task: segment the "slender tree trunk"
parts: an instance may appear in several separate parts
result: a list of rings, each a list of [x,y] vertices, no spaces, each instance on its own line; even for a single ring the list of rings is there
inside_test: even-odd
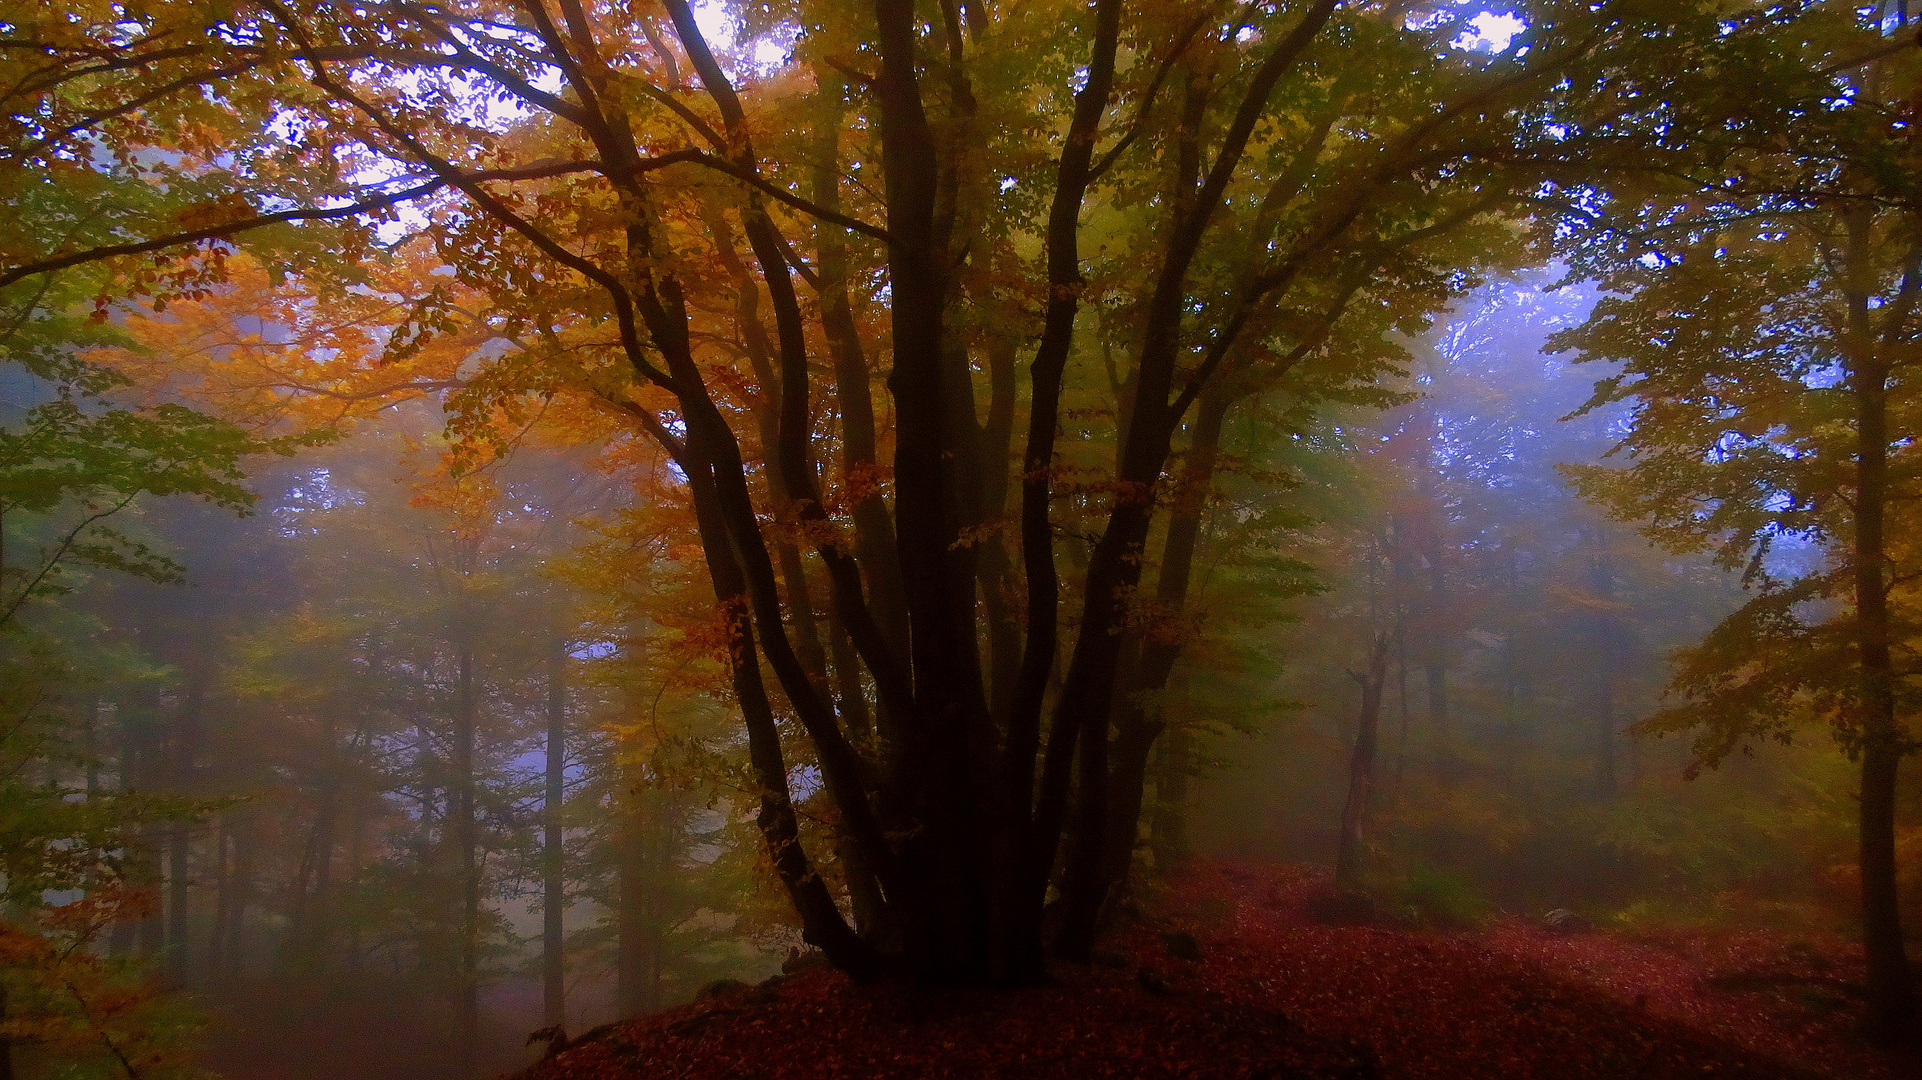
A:
[[[1109,890],[1125,888],[1139,831],[1139,820],[1145,794],[1148,762],[1154,743],[1166,726],[1143,700],[1165,691],[1182,651],[1181,626],[1169,626],[1141,646],[1138,659],[1127,665],[1113,749],[1107,874]],[[1222,391],[1204,396],[1196,415],[1186,461],[1179,478],[1159,570],[1156,594],[1160,617],[1177,623],[1186,615],[1194,564],[1200,550],[1205,516],[1216,470],[1225,418],[1234,401],[1234,395]]]
[[[129,878],[152,899],[145,913],[116,928],[112,941],[115,952],[136,951],[147,957],[157,957],[164,943],[164,926],[159,909],[160,872],[158,842],[165,834],[154,824],[140,824],[133,830],[134,850],[129,861]],[[152,790],[156,784],[165,782],[155,733],[159,723],[158,691],[151,685],[138,686],[123,710],[120,773],[122,790]]]
[[[1406,626],[1406,618],[1399,620],[1395,643],[1398,719],[1393,782],[1398,791],[1404,777],[1410,752],[1411,717],[1412,713],[1409,689],[1409,669]]]
[[[1896,782],[1901,752],[1901,729],[1896,713],[1896,677],[1891,654],[1893,637],[1887,594],[1884,518],[1890,495],[1888,482],[1887,365],[1873,360],[1858,363],[1853,389],[1858,416],[1855,524],[1853,560],[1862,704],[1861,787],[1859,830],[1863,929],[1868,968],[1868,1000],[1863,1029],[1871,1039],[1887,1043],[1915,1036],[1916,1004],[1900,916],[1895,851]]]
[[[225,970],[237,975],[244,975],[247,970],[247,914],[252,898],[256,860],[253,842],[253,829],[243,827],[236,830],[234,838],[234,863],[231,878],[232,895],[225,942],[222,949]]]
[[[543,858],[544,893],[543,912],[543,983],[545,1022],[552,1027],[566,1024],[565,991],[565,939],[564,930],[565,880],[563,803],[565,791],[566,713],[565,673],[567,653],[565,640],[556,640],[550,660],[547,712]]]
[[[101,715],[106,704],[103,699],[95,698],[87,709],[85,725],[83,732],[83,753],[85,760],[85,792],[89,801],[97,796],[100,789],[100,755],[99,730]]]
[[[480,894],[475,762],[478,714],[474,645],[465,618],[457,630],[456,686],[449,828],[456,856],[461,894],[457,976],[456,1031],[461,1077],[471,1077],[475,1070],[479,1031],[478,988]]]
[[[14,1080],[13,1044],[10,1038],[0,1035],[0,1080]],[[9,1019],[9,1003],[7,991],[4,982],[0,980],[0,1024]]]
[[[658,870],[667,863],[662,841],[668,824],[661,818],[658,793],[634,783],[621,801],[621,818],[616,836],[617,912],[616,1005],[623,1018],[644,1015],[662,1007],[660,980],[663,963],[663,893],[668,883]]]
[[[1596,617],[1596,655],[1598,667],[1595,727],[1596,751],[1596,791],[1602,798],[1612,796],[1617,788],[1615,696],[1617,627],[1615,614],[1612,610],[1614,591],[1613,569],[1607,554],[1605,550],[1597,556],[1594,566],[1594,585],[1598,596],[1608,607]]]
[[[338,810],[343,771],[335,741],[337,733],[330,721],[323,729],[327,758],[315,807],[315,815],[294,881],[293,905],[288,917],[284,956],[288,963],[305,969],[322,962],[326,920],[330,896]]]
[[[185,987],[188,978],[192,847],[192,831],[189,822],[172,823],[168,831],[168,873],[166,982],[173,987]],[[194,773],[205,698],[205,674],[196,671],[184,695],[174,727],[174,742],[170,786],[175,794],[190,794],[194,787]]]
[[[1362,690],[1356,738],[1351,755],[1348,791],[1342,814],[1335,880],[1336,888],[1344,892],[1360,891],[1363,862],[1367,854],[1375,796],[1375,775],[1380,714],[1393,634],[1383,631],[1376,634],[1365,671],[1354,675]]]
[[[1175,724],[1161,742],[1155,776],[1155,805],[1150,831],[1157,867],[1164,868],[1192,854],[1188,830],[1189,777],[1194,753],[1192,734],[1184,727]]]
[[[207,945],[206,968],[209,977],[216,980],[224,975],[227,967],[226,948],[229,922],[232,912],[232,904],[229,850],[231,843],[231,823],[229,815],[222,813],[217,827],[213,856],[215,908],[213,922]]]

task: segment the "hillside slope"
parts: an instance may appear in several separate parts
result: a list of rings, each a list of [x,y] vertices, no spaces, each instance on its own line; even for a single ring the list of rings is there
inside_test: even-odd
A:
[[[523,1080],[820,1080],[831,1078],[1121,1077],[1208,1080],[1236,1078],[1514,1078],[1618,1080],[1717,1077],[1879,1080],[1922,1072],[1857,1044],[1848,1033],[1849,957],[1752,935],[1683,949],[1597,932],[1562,938],[1509,919],[1477,932],[1439,933],[1317,923],[1307,913],[1321,876],[1303,868],[1202,863],[1183,869],[1181,893],[1153,917],[1121,931],[1092,968],[1061,967],[1058,985],[1008,993],[908,991],[896,986],[859,986],[820,966],[763,985],[722,991],[699,1003],[594,1032],[523,1074]]]

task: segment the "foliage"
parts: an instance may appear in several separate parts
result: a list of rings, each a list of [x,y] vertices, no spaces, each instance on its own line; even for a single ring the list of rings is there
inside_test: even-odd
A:
[[[86,1080],[93,1077],[136,1078],[143,1080],[196,1080],[210,1075],[193,1062],[194,1037],[205,1021],[179,997],[159,993],[137,960],[100,954],[104,933],[113,922],[135,916],[152,898],[122,886],[90,889],[84,896],[38,912],[32,924],[0,923],[0,960],[7,1012],[0,1033],[12,1046],[27,1048],[47,1064],[52,1080]]]

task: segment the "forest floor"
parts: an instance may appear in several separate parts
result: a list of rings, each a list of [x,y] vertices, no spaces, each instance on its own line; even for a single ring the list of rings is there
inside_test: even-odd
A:
[[[1115,935],[1091,968],[1062,967],[1058,985],[1009,993],[904,991],[898,987],[857,985],[821,966],[593,1033],[521,1075],[523,1080],[854,1080],[858,1078],[1255,1078],[1641,1080],[1712,1077],[1884,1080],[1922,1076],[1922,1061],[1872,1051],[1852,1035],[1862,960],[1847,944],[1762,933],[1554,933],[1519,919],[1499,917],[1479,929],[1448,932],[1320,923],[1309,911],[1327,884],[1322,871],[1293,866],[1199,863],[1182,869],[1180,889],[1153,914]]]

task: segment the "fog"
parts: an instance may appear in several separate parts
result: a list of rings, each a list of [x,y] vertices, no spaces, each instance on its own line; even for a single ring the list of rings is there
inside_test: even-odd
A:
[[[0,1045],[0,1080],[648,1080],[1133,1076],[1145,1080],[1922,1076],[1922,986],[1909,959],[1922,918],[1922,693],[1922,383],[1922,40],[1911,0],[1770,4],[1282,0],[1216,5],[1030,0],[424,4],[109,2],[0,11]]]
[[[666,463],[620,439],[570,447],[532,436],[480,469],[450,479],[432,445],[444,418],[426,398],[372,415],[344,439],[250,464],[251,517],[174,499],[148,499],[126,514],[128,533],[180,565],[177,583],[76,568],[60,601],[23,617],[34,630],[65,635],[71,654],[43,765],[50,783],[179,799],[185,810],[135,819],[121,870],[152,906],[103,930],[89,948],[143,965],[181,1019],[198,1016],[205,1063],[236,1080],[487,1075],[534,1059],[527,1035],[556,1022],[573,1032],[686,1001],[714,979],[764,979],[802,942],[765,874],[731,716],[699,632],[699,571],[675,545]],[[1817,732],[1693,776],[1691,738],[1637,727],[1662,707],[1673,651],[1696,641],[1745,597],[1742,579],[1700,551],[1664,550],[1572,489],[1565,466],[1602,464],[1624,430],[1619,406],[1582,411],[1603,371],[1545,351],[1548,336],[1584,320],[1593,296],[1538,274],[1477,291],[1407,346],[1413,363],[1385,397],[1301,406],[1279,393],[1223,440],[1232,464],[1210,505],[1196,583],[1196,644],[1160,703],[1169,731],[1156,754],[1134,862],[1145,883],[1188,857],[1333,866],[1340,844],[1366,684],[1377,679],[1374,791],[1360,878],[1385,912],[1443,922],[1571,908],[1593,922],[1633,928],[1668,917],[1847,931],[1852,832],[1847,760]],[[794,785],[803,808],[823,796],[803,764]],[[558,938],[544,922],[550,887],[564,898]],[[1786,543],[1769,557],[1787,571],[1810,550]]]

